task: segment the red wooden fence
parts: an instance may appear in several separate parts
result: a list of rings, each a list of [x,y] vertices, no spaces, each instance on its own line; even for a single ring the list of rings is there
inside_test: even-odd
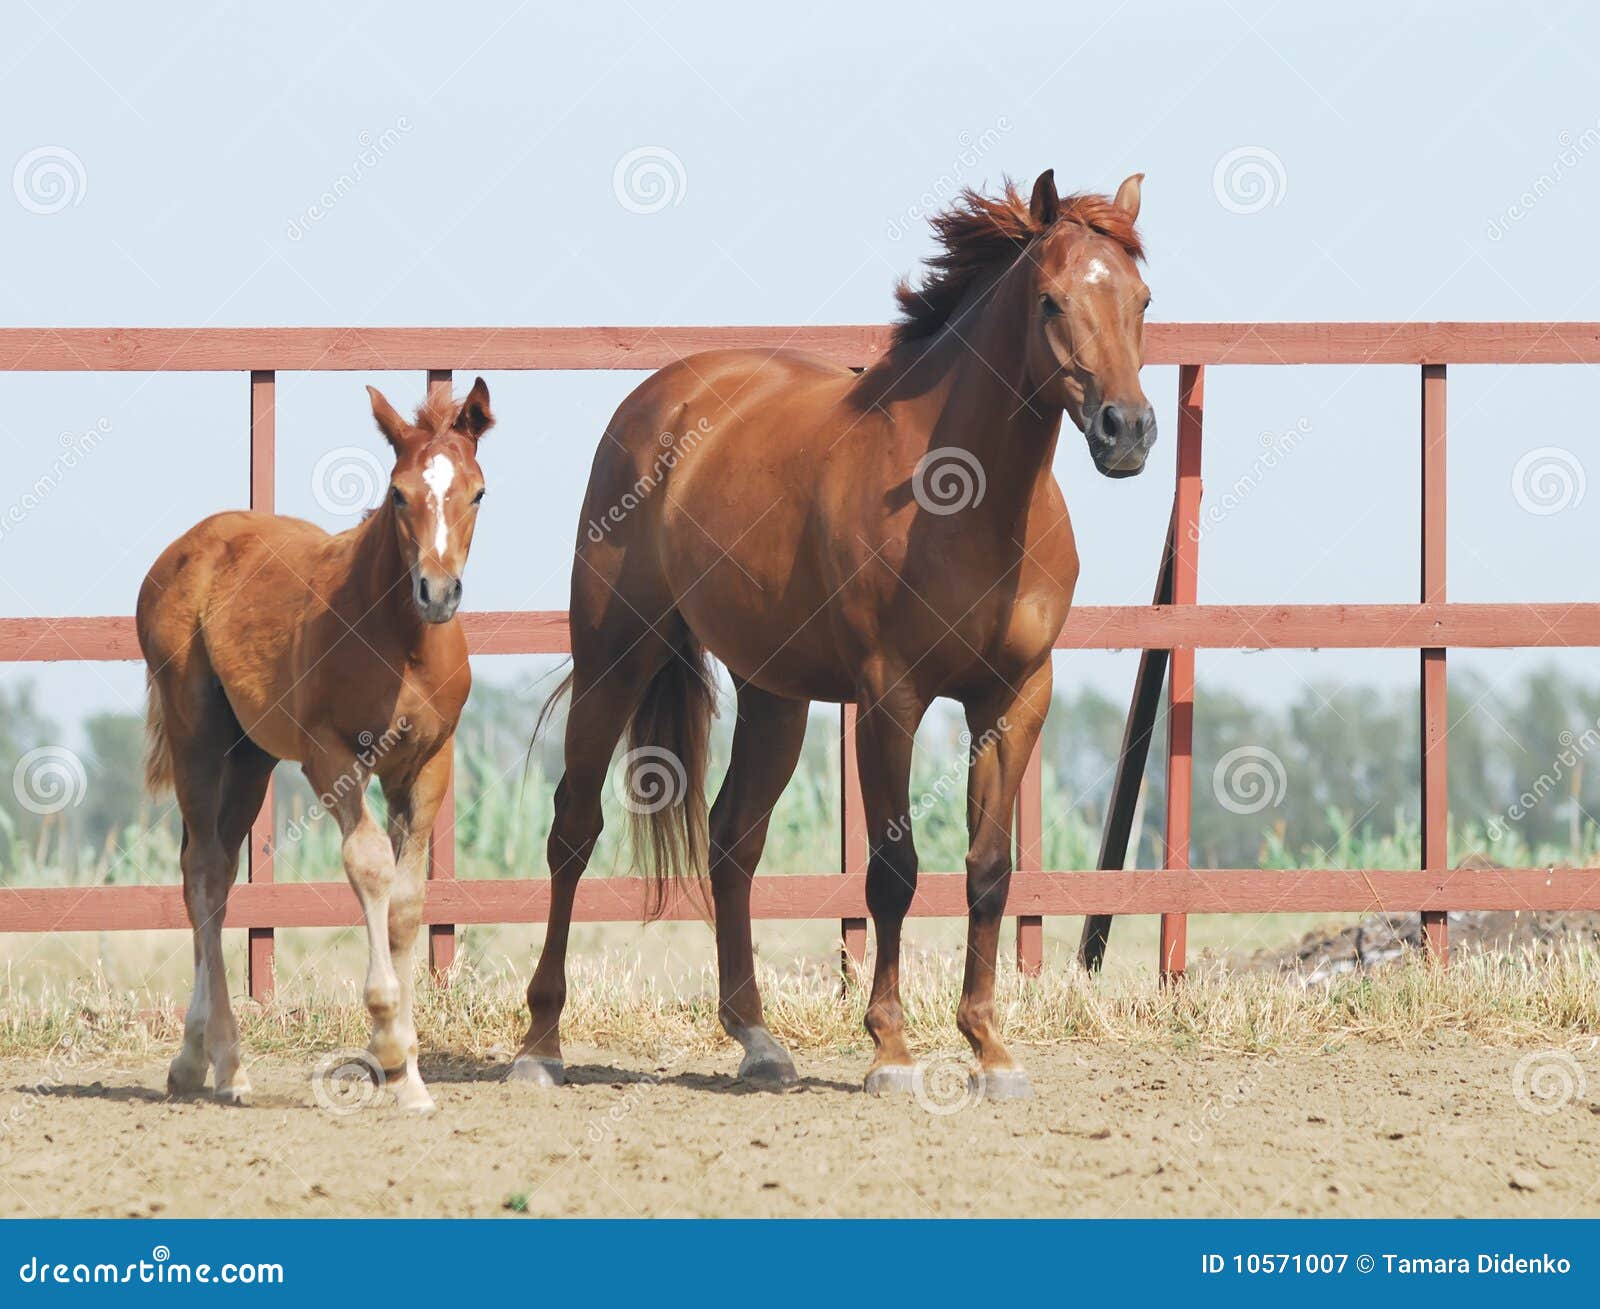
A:
[[[1600,909],[1600,875],[1583,869],[1448,869],[1446,653],[1450,647],[1600,646],[1600,604],[1448,604],[1445,599],[1445,393],[1447,364],[1600,363],[1600,323],[1218,324],[1151,324],[1145,333],[1148,363],[1180,365],[1177,477],[1167,568],[1154,605],[1075,608],[1057,648],[1169,652],[1166,864],[1162,870],[1049,872],[1042,869],[1042,799],[1037,758],[1025,778],[1010,907],[1018,916],[1019,964],[1030,972],[1040,967],[1044,915],[1160,914],[1162,974],[1184,971],[1186,914],[1243,912],[1422,911],[1429,948],[1445,957],[1447,911],[1475,909]],[[1415,366],[1421,371],[1422,594],[1416,605],[1200,605],[1197,600],[1204,369],[1225,364],[1381,364]],[[1200,648],[1416,648],[1421,658],[1423,868],[1419,870],[1190,870],[1194,657]],[[888,339],[882,326],[827,327],[420,329],[0,329],[0,371],[239,371],[250,376],[250,505],[273,509],[275,374],[280,371],[418,369],[430,388],[449,388],[453,370],[652,369],[700,349],[737,345],[810,349],[856,367],[868,363]],[[248,883],[233,891],[226,924],[249,931],[250,991],[260,999],[271,994],[273,935],[277,928],[355,925],[360,911],[345,883],[273,884],[271,794],[249,840]],[[853,756],[853,710],[841,712],[843,814],[839,868],[829,875],[758,878],[752,908],[758,918],[839,918],[847,962],[864,959],[866,833]],[[180,888],[173,886],[0,889],[0,931],[86,931],[186,928]],[[436,830],[426,914],[433,967],[449,967],[458,924],[543,921],[549,897],[545,881],[455,881],[452,795]],[[0,661],[138,659],[131,617],[0,619]],[[475,653],[566,653],[567,632],[561,611],[467,614],[468,642]],[[580,921],[632,921],[643,901],[638,878],[591,878],[580,886],[575,915]],[[934,872],[921,877],[911,913],[935,917],[965,915],[964,875]],[[1148,673],[1160,665],[1145,661],[1135,704],[1155,705]],[[1126,835],[1109,831],[1103,858],[1118,864]]]

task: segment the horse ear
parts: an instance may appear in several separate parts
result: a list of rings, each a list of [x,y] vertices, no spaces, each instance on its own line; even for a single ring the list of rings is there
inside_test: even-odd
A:
[[[1030,203],[1030,214],[1036,226],[1047,227],[1054,223],[1059,215],[1060,204],[1052,169],[1047,169],[1039,175],[1034,186]]]
[[[369,385],[367,389],[370,398],[373,416],[380,431],[388,441],[397,454],[402,452],[405,444],[408,428],[406,423],[379,391]]]
[[[490,409],[489,391],[483,378],[479,375],[459,411],[453,425],[455,430],[470,437],[475,443],[496,421]]]
[[[1141,186],[1144,174],[1136,173],[1125,179],[1119,187],[1114,198],[1114,204],[1128,215],[1130,221],[1136,221],[1140,210],[1141,194]]]

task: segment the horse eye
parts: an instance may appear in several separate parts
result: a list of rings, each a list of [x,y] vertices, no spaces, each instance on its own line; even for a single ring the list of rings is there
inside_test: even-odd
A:
[[[1042,294],[1040,298],[1043,312],[1045,317],[1059,317],[1063,311],[1061,307],[1049,294]]]
[[[485,489],[480,489],[473,498],[471,502],[474,506],[480,504],[484,498],[486,491]]]
[[[407,503],[405,497],[398,487],[391,487],[391,499],[394,506],[398,508],[405,508]]]

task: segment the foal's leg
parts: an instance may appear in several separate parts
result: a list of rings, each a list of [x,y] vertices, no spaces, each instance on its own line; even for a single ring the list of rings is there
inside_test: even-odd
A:
[[[649,645],[639,644],[594,682],[575,677],[567,720],[565,742],[565,772],[555,792],[553,823],[546,848],[552,889],[545,942],[527,991],[530,1025],[507,1078],[549,1088],[565,1082],[559,1035],[559,1023],[566,996],[565,964],[575,892],[603,826],[601,800],[611,756],[646,686],[670,651],[652,638]]]
[[[1018,790],[1049,705],[1052,683],[1049,658],[1016,689],[1003,685],[966,705],[972,755],[968,792],[969,850],[966,863],[969,924],[965,974],[956,1022],[977,1056],[985,1097],[992,1099],[1024,1098],[1032,1094],[1026,1073],[1011,1059],[998,1034],[993,1001],[998,943],[1012,870],[1012,829]]]
[[[869,1094],[913,1091],[914,1063],[904,1040],[904,1018],[899,991],[901,929],[915,891],[918,866],[911,830],[909,784],[914,736],[927,704],[910,685],[877,671],[858,702],[856,745],[870,847],[866,884],[867,905],[874,921],[876,940],[874,975],[864,1024],[877,1049],[864,1083]]]
[[[227,896],[237,872],[239,849],[264,793],[273,762],[246,739],[225,700],[205,669],[186,677],[172,669],[159,687],[172,755],[174,786],[184,824],[182,855],[185,903],[193,928],[196,983],[186,1020],[183,1046],[169,1068],[168,1093],[187,1095],[204,1087],[208,1064],[214,1072],[214,1093],[219,1100],[244,1104],[252,1089],[242,1067],[236,1022],[231,1007],[221,941]]]
[[[392,962],[389,940],[389,912],[396,876],[395,858],[389,840],[373,816],[364,798],[370,771],[344,743],[325,738],[317,742],[302,767],[321,804],[335,815],[342,835],[342,856],[346,874],[362,907],[368,937],[369,963],[364,985],[364,999],[373,1022],[369,1050],[383,1070],[399,1069],[406,1064],[406,1043],[397,1029],[401,986]]]
[[[803,743],[809,708],[808,702],[780,699],[745,683],[738,686],[738,710],[729,769],[710,814],[710,868],[719,969],[719,1016],[726,1031],[745,1049],[738,1076],[754,1081],[789,1084],[797,1080],[792,1061],[767,1030],[754,972],[750,912],[751,885],[764,846],[771,810],[795,770]]]
[[[420,1077],[418,1066],[418,1041],[414,1018],[415,961],[414,946],[421,922],[429,857],[429,838],[453,769],[453,737],[445,741],[408,786],[385,787],[389,816],[389,835],[395,857],[396,875],[389,907],[388,924],[391,961],[401,989],[394,1038],[405,1050],[404,1067],[384,1069],[399,1106],[419,1112],[430,1112],[435,1105]]]

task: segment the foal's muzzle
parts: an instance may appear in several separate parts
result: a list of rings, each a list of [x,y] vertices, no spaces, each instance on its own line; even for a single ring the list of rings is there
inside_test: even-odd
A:
[[[414,569],[412,574],[413,598],[420,616],[426,621],[435,624],[447,622],[455,615],[461,599],[463,588],[460,578],[441,575],[430,577],[419,569]]]
[[[1119,478],[1132,476],[1142,471],[1149,451],[1156,439],[1157,427],[1154,409],[1147,403],[1133,405],[1107,402],[1101,405],[1086,425],[1086,439],[1097,470],[1108,477]]]

